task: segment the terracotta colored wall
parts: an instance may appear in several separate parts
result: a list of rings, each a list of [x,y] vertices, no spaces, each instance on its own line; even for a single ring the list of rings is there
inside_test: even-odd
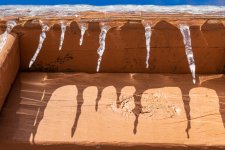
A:
[[[0,54],[0,111],[2,107],[2,106],[9,91],[13,82],[14,81],[18,71],[20,63],[19,52],[18,38],[17,37],[15,34],[10,34],[8,38],[8,40],[5,46]]]
[[[126,24],[119,30],[115,28],[110,29],[107,35],[106,44],[106,49],[102,61],[100,72],[141,72],[164,73],[189,73],[188,63],[186,57],[181,33],[177,27],[165,21],[157,22],[153,29],[151,44],[150,65],[149,69],[145,69],[145,63],[146,51],[144,29],[140,22]],[[31,69],[28,68],[29,61],[34,54],[39,41],[40,27],[29,27],[29,25],[25,25],[25,27],[17,27],[15,30],[18,34],[20,38],[21,56],[21,69],[25,71],[60,71],[95,72],[98,57],[97,52],[99,45],[99,37],[100,29],[98,23],[91,23],[87,32],[85,33],[83,45],[79,46],[80,31],[77,24],[73,22],[66,32],[63,47],[61,51],[58,50],[61,31],[58,25],[53,26],[51,30],[47,32],[47,38],[39,55],[36,61]],[[218,21],[208,21],[200,27],[192,25],[191,27],[191,34],[194,56],[197,68],[197,73],[221,73],[224,71],[225,61],[225,28],[223,24]]]

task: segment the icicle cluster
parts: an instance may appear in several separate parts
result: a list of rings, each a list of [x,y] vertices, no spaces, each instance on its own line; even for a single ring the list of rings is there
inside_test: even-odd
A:
[[[147,24],[143,27],[145,27],[145,31],[146,45],[147,54],[146,55],[146,68],[150,67],[149,66],[149,62],[150,52],[150,48],[151,36],[152,32],[151,27],[149,24]]]
[[[196,77],[195,73],[196,67],[193,54],[191,40],[190,31],[189,26],[184,24],[180,24],[179,27],[183,37],[183,42],[185,46],[185,51],[187,58],[190,70],[192,74],[194,85],[196,82]],[[102,25],[101,28],[101,32],[99,36],[99,45],[100,45],[97,51],[97,52],[99,56],[97,64],[97,68],[96,71],[99,72],[102,58],[103,54],[105,50],[105,44],[106,36],[108,31],[111,27],[107,25]],[[49,29],[48,25],[44,24],[40,24],[42,25],[42,31],[40,35],[38,47],[36,51],[29,64],[29,68],[32,66],[36,59],[42,48],[43,43],[46,38],[46,33]],[[146,48],[147,52],[146,57],[146,68],[148,68],[149,67],[150,49],[152,30],[151,25],[145,23],[144,28],[145,28]],[[8,21],[6,31],[1,35],[0,42],[0,52],[1,52],[7,40],[9,34],[12,30],[17,24],[15,21]],[[63,49],[62,48],[66,30],[66,24],[63,22],[60,23],[61,27],[61,35],[59,47],[59,50]],[[80,42],[81,46],[83,42],[83,38],[85,33],[88,28],[88,26],[86,23],[82,23],[79,27],[80,27],[81,33]]]
[[[31,68],[31,67],[35,61],[42,47],[44,41],[46,37],[46,31],[50,30],[49,29],[48,25],[44,24],[42,24],[42,31],[40,35],[38,47],[36,51],[29,64],[29,68]]]
[[[88,28],[88,25],[84,23],[83,22],[80,26],[81,33],[80,42],[80,46],[81,46],[83,42],[83,38],[85,33]]]
[[[179,27],[183,37],[183,41],[185,46],[185,51],[187,58],[190,70],[192,74],[193,80],[194,85],[196,82],[195,76],[195,72],[196,68],[193,54],[191,41],[190,30],[188,25],[184,25],[182,23]]]
[[[100,45],[97,51],[97,52],[99,56],[97,64],[97,68],[96,71],[99,72],[101,62],[103,54],[105,50],[105,43],[106,35],[107,33],[110,28],[111,27],[107,25],[103,25],[101,28],[101,32],[99,36],[99,43]]]
[[[8,38],[8,36],[12,30],[17,24],[16,21],[8,21],[6,24],[7,28],[6,26],[6,31],[1,35],[0,40],[0,52],[1,52],[4,46],[5,45]]]
[[[63,49],[62,48],[62,47],[64,40],[66,29],[66,24],[63,22],[60,23],[61,29],[61,34],[60,41],[59,50]]]

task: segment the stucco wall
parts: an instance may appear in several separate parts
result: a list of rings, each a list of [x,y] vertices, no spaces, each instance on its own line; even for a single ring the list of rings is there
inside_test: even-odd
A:
[[[139,22],[126,22],[120,29],[116,28],[112,28],[108,31],[106,39],[106,48],[102,60],[100,72],[122,72],[167,73],[189,73],[188,63],[186,58],[182,36],[178,27],[172,23],[165,21],[158,21],[153,27],[151,42],[151,49],[148,69],[145,68],[146,51],[145,38],[145,33],[143,25]],[[31,69],[28,68],[29,62],[36,50],[38,45],[39,37],[41,31],[40,27],[29,27],[29,25],[25,25],[25,27],[19,27],[14,31],[20,34],[21,58],[21,69],[25,71],[64,71],[87,72],[96,73],[96,68],[98,56],[97,51],[99,44],[99,36],[100,30],[99,23],[90,23],[88,31],[85,33],[84,38],[83,45],[79,47],[80,30],[76,22],[73,22],[67,29],[64,42],[61,51],[58,50],[60,37],[61,33],[59,25],[55,25],[47,33],[47,37],[44,42],[43,47]],[[225,65],[225,26],[219,21],[208,21],[200,25],[194,24],[190,26],[191,37],[197,73],[222,73]]]
[[[6,97],[17,74],[19,67],[20,63],[19,50],[19,46],[18,39],[16,34],[10,34],[8,37],[8,38],[7,42],[2,51],[0,54],[0,111],[4,102]]]

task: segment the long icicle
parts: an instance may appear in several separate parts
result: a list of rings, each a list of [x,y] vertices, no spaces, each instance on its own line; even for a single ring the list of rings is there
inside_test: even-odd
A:
[[[42,24],[42,33],[41,31],[39,42],[38,47],[36,51],[29,64],[29,68],[31,68],[31,67],[35,61],[42,47],[44,41],[46,37],[46,31],[50,30],[49,29],[48,25],[44,24]]]
[[[0,52],[1,52],[3,48],[7,41],[8,37],[8,36],[12,30],[17,24],[16,21],[8,21],[6,24],[6,31],[1,35],[0,42]]]
[[[99,56],[97,64],[97,68],[96,71],[99,72],[101,62],[103,54],[105,50],[105,43],[106,35],[107,33],[110,28],[111,27],[107,25],[103,25],[101,28],[101,32],[99,36],[99,43],[100,45],[97,51],[97,52]]]
[[[196,67],[193,54],[192,46],[191,41],[190,30],[188,25],[183,24],[182,23],[179,27],[183,37],[183,41],[185,46],[185,51],[187,58],[190,70],[192,74],[193,81],[194,85],[196,83],[195,74]]]
[[[66,29],[66,24],[63,22],[60,23],[61,29],[61,34],[60,41],[59,50],[63,49],[62,48],[62,47],[64,40]]]
[[[81,46],[83,42],[83,38],[85,33],[88,28],[87,24],[83,23],[80,25],[81,34],[80,41],[80,46]]]
[[[146,57],[146,68],[150,67],[149,66],[149,62],[150,52],[150,48],[151,36],[152,32],[151,27],[149,24],[145,24],[147,25],[144,25],[145,29],[145,33],[146,43],[146,48],[147,52]]]

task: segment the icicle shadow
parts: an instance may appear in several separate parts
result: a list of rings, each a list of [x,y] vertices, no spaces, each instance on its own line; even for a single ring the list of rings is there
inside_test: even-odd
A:
[[[73,125],[71,129],[71,137],[73,137],[76,131],[79,119],[82,112],[82,106],[84,102],[83,96],[83,92],[85,88],[85,87],[78,86],[77,90],[78,88],[77,101],[77,105],[76,114]]]
[[[133,130],[133,134],[136,134],[137,132],[137,128],[139,119],[139,115],[143,112],[142,111],[141,96],[137,95],[139,94],[137,93],[133,95],[134,97],[134,101],[135,107],[132,111],[135,116],[134,126]]]

